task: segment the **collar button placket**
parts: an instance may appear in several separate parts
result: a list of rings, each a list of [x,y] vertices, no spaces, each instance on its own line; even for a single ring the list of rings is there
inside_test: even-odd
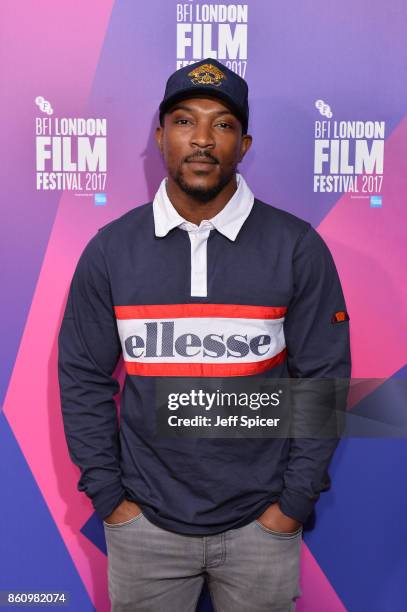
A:
[[[193,231],[188,231],[191,244],[191,297],[207,297],[207,242],[210,232],[210,227],[207,229],[200,229]]]

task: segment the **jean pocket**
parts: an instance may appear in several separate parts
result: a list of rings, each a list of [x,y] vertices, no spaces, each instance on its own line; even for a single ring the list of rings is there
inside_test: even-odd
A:
[[[141,511],[139,514],[126,521],[117,523],[108,523],[105,521],[103,521],[103,525],[107,528],[112,529],[118,528],[129,525],[135,522],[141,518],[141,517],[145,515]]]
[[[267,527],[260,522],[256,519],[254,522],[261,530],[270,535],[278,539],[292,539],[296,538],[302,534],[303,528],[301,525],[296,531],[292,532],[281,532],[275,531]]]

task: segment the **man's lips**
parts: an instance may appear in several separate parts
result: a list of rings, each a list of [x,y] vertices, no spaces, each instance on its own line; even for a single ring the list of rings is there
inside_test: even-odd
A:
[[[215,162],[208,160],[201,160],[195,159],[185,163],[189,167],[189,171],[195,174],[203,174],[208,175],[212,173],[218,164]]]
[[[195,159],[197,160],[192,160],[185,162],[191,164],[210,165],[215,165],[218,163],[213,161],[207,160],[203,160]]]
[[[214,165],[218,164],[218,161],[205,156],[201,156],[203,157],[197,157],[188,159],[188,157],[185,161],[185,163],[196,164],[207,164]]]

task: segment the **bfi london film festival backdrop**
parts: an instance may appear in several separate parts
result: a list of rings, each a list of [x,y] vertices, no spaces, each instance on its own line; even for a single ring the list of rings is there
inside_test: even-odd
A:
[[[167,76],[177,68],[206,57],[217,58],[246,79],[250,88],[250,129],[255,143],[240,169],[258,198],[310,221],[328,244],[340,273],[350,318],[354,378],[377,380],[368,393],[360,393],[351,409],[363,414],[366,405],[377,403],[399,418],[405,408],[405,396],[391,392],[393,381],[406,378],[406,159],[407,155],[406,4],[401,0],[385,3],[380,0],[280,2],[273,0],[251,0],[243,4],[168,0],[30,1],[22,3],[5,0],[1,5],[2,145],[2,346],[0,434],[1,461],[0,590],[4,592],[63,592],[69,595],[68,607],[74,611],[109,610],[104,530],[87,497],[76,489],[80,471],[69,460],[62,424],[57,379],[57,336],[72,274],[83,247],[101,226],[152,198],[165,171],[152,137]],[[304,532],[301,562],[301,597],[296,605],[299,612],[336,611],[401,612],[407,610],[406,436],[342,438],[330,468],[332,487],[317,503],[314,528]],[[212,610],[207,591],[202,591],[199,612]]]

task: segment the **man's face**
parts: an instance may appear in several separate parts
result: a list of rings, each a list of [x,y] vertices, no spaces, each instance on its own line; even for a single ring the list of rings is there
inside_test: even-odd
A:
[[[164,159],[169,176],[184,192],[198,200],[205,202],[212,200],[230,181],[234,176],[238,165],[251,145],[251,136],[242,134],[242,126],[238,119],[221,100],[210,98],[188,98],[174,105],[164,116],[163,126],[157,128],[156,135],[157,142]]]

